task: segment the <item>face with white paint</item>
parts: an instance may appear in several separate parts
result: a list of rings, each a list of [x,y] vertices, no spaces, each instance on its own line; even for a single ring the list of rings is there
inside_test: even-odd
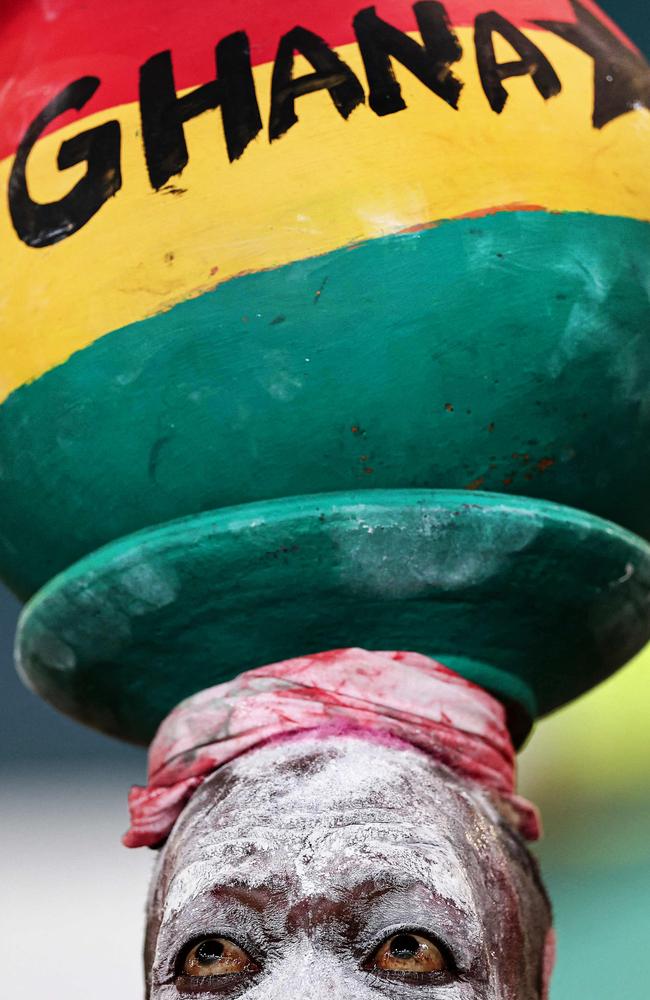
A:
[[[176,1000],[183,997],[295,1000],[541,1000],[544,944],[550,925],[550,910],[533,861],[509,826],[503,810],[484,793],[454,777],[421,752],[398,743],[343,736],[304,735],[266,745],[220,769],[194,793],[162,853],[151,892],[145,952],[148,1000]]]

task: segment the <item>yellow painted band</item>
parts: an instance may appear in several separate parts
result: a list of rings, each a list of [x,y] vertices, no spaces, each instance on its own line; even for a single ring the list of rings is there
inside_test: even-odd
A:
[[[84,172],[82,165],[59,173],[55,160],[62,140],[115,117],[122,124],[122,188],[81,231],[59,243],[42,249],[27,248],[15,235],[5,202],[0,210],[0,243],[5,279],[2,287],[0,400],[112,330],[154,314],[244,272],[274,267],[358,241],[501,206],[534,205],[554,211],[580,211],[650,220],[647,174],[650,115],[643,108],[617,118],[600,131],[592,128],[593,60],[570,44],[544,31],[527,31],[551,61],[564,87],[560,95],[544,103],[528,76],[505,81],[510,97],[501,116],[491,111],[480,86],[470,28],[457,30],[465,55],[453,70],[465,84],[458,112],[451,109],[396,63],[395,68],[408,109],[380,119],[365,105],[343,122],[325,91],[298,99],[298,124],[272,146],[262,133],[235,164],[228,163],[219,112],[208,112],[185,125],[190,162],[168,191],[153,192],[146,173],[137,104],[124,105],[81,120],[40,140],[29,159],[28,180],[32,197],[44,202],[61,198]],[[254,69],[263,120],[268,121],[271,64]],[[366,79],[356,45],[337,50],[362,81]],[[0,163],[0,186],[6,190],[12,158]],[[312,69],[296,59],[296,76]],[[505,43],[499,59],[514,58]]]

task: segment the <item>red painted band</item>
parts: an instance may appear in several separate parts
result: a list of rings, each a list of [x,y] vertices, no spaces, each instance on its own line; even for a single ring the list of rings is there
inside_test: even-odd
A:
[[[84,109],[84,116],[138,100],[138,68],[151,56],[166,49],[172,50],[176,83],[180,90],[214,78],[214,45],[233,31],[245,30],[249,34],[253,66],[273,61],[280,37],[299,23],[323,37],[335,47],[353,42],[352,18],[358,11],[372,4],[366,0],[285,0],[281,4],[265,2],[254,5],[248,0],[228,0],[200,3],[190,8],[171,0],[112,0],[103,4],[80,3],[76,0],[52,0],[46,5],[36,0],[4,0],[0,36],[1,89],[3,112],[0,121],[0,157],[11,155],[30,123],[54,95],[77,78],[88,75],[100,77],[101,85]],[[534,19],[576,20],[568,0],[446,0],[445,7],[453,26],[471,25],[478,13],[493,9],[521,28]],[[417,30],[411,0],[376,0],[377,13],[403,31]],[[582,4],[597,13],[618,37],[625,38],[590,0],[581,0]],[[73,112],[56,119],[56,129],[73,120]]]

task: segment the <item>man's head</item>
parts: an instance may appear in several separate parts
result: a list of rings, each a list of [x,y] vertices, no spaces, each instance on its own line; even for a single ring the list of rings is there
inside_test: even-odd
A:
[[[543,993],[544,951],[550,928],[550,909],[534,864],[497,799],[447,771],[422,752],[389,738],[302,734],[251,751],[215,772],[191,798],[161,855],[150,897],[145,955],[149,1000],[194,996],[272,1000],[439,1000],[539,1000]]]

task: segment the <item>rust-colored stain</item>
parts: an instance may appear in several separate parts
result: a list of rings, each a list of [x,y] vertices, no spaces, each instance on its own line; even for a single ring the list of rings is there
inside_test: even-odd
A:
[[[513,481],[515,475],[511,475],[506,477],[502,480],[503,485],[507,487],[511,485]]]
[[[544,457],[537,462],[537,467],[540,473],[544,473],[548,468],[552,467],[555,463],[555,459],[548,457]]]
[[[451,216],[428,222],[416,224],[398,231],[400,235],[405,235],[416,234],[423,231],[434,228],[444,222],[459,219],[474,219],[497,214],[501,212],[522,211],[546,211],[544,206],[522,202],[513,202],[479,209],[458,215]]]
[[[217,274],[220,268],[216,265],[210,268],[210,273],[209,271],[210,276],[213,276]]]
[[[465,489],[470,490],[477,490],[481,488],[484,484],[485,480],[485,476],[480,476],[465,486]]]
[[[453,412],[454,410],[454,406],[450,403],[448,402],[444,404],[444,409],[448,412]]]
[[[371,467],[367,466],[363,469],[364,474],[372,474],[375,470]]]
[[[350,429],[353,434],[358,435],[365,436],[366,432],[360,425],[353,424]]]
[[[546,211],[545,206],[523,202],[512,202],[508,203],[475,210],[453,217],[459,219],[474,219],[497,214],[501,212],[526,211]]]

